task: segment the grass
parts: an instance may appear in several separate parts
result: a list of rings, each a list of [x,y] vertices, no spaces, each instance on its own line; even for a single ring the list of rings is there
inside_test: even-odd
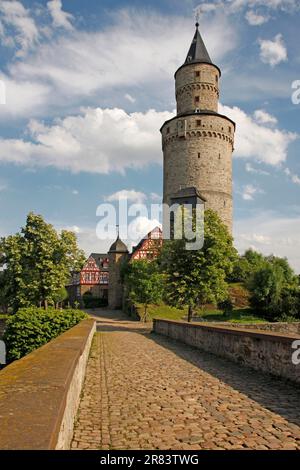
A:
[[[222,311],[218,310],[204,309],[204,311],[198,311],[195,315],[198,321],[215,322],[249,323],[260,323],[266,321],[260,317],[256,316],[250,308],[236,308],[229,316],[225,316]],[[187,315],[187,309],[180,309],[163,304],[159,305],[152,305],[148,307],[148,318],[161,318],[175,320],[183,320]],[[138,305],[138,309],[142,317],[143,313],[143,309],[142,306]]]

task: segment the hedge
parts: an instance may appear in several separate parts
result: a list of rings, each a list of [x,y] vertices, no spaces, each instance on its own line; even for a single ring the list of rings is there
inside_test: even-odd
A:
[[[85,313],[80,310],[69,309],[67,310],[56,310],[52,308],[45,309],[32,307],[21,309],[15,314],[8,318],[6,330],[3,338],[6,344],[8,362],[19,359],[45,344],[65,331],[74,326],[87,317]]]

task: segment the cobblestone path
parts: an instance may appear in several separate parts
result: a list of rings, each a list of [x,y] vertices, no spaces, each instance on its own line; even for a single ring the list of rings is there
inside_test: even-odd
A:
[[[298,388],[279,380],[239,366],[225,360],[153,334],[139,323],[100,317],[98,325],[99,332],[95,335],[87,370],[87,374],[73,437],[72,449],[208,449],[300,449],[300,392]]]

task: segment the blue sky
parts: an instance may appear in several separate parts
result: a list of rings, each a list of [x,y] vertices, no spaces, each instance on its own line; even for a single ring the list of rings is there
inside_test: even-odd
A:
[[[97,239],[95,229],[99,219],[96,215],[97,206],[104,201],[117,199],[118,191],[129,195],[132,202],[155,202],[162,193],[162,155],[159,129],[164,121],[173,115],[175,107],[173,72],[183,63],[194,33],[195,12],[200,10],[200,29],[212,59],[222,70],[220,110],[238,122],[234,158],[234,232],[236,245],[241,252],[250,246],[265,253],[287,256],[296,270],[300,273],[300,203],[299,124],[300,106],[292,103],[292,83],[300,78],[300,51],[298,46],[300,7],[299,0],[222,0],[206,2],[189,0],[131,1],[94,0],[4,1],[0,2],[0,77],[6,88],[6,104],[0,104],[0,237],[15,232],[24,224],[27,213],[31,210],[40,213],[58,228],[75,228],[80,244],[88,252],[106,250],[109,243]],[[139,222],[143,231],[151,226],[151,221],[141,218]]]

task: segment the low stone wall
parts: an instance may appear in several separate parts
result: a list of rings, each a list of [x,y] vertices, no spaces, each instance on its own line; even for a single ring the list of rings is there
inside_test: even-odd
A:
[[[231,327],[241,329],[246,329],[268,331],[300,335],[300,322],[274,322],[252,323],[246,323],[240,324],[242,323],[222,322],[209,322],[210,325],[214,326]],[[197,321],[201,323],[201,318]]]
[[[0,374],[0,450],[28,450],[68,449],[72,438],[74,422],[78,406],[91,344],[95,332],[96,322],[91,319],[83,321],[47,344],[5,368]]]
[[[203,323],[192,323],[155,319],[153,325],[153,329],[155,333],[161,334],[195,347],[256,369],[265,372],[300,383],[300,365],[294,365],[292,362],[292,355],[295,350],[292,347],[292,343],[296,340],[300,340],[300,335],[290,334],[273,333],[265,331],[255,331],[244,328],[210,325]]]

